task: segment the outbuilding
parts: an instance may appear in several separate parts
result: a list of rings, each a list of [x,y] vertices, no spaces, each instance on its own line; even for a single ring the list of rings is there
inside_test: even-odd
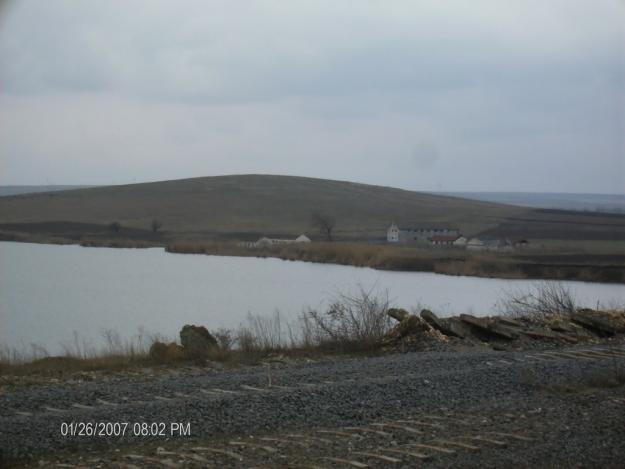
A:
[[[311,239],[304,234],[302,234],[296,238],[294,242],[297,243],[310,243],[311,241]]]

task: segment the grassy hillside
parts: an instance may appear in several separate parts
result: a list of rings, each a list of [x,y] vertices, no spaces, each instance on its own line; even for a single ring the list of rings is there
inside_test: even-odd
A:
[[[346,236],[382,236],[390,221],[395,220],[400,226],[423,225],[453,225],[470,234],[496,227],[508,217],[524,215],[528,210],[510,206],[414,192],[391,188],[337,181],[297,177],[261,175],[239,175],[201,178],[138,184],[92,188],[50,193],[11,196],[0,198],[0,224],[64,221],[92,224],[107,224],[115,220],[128,227],[147,229],[152,219],[160,219],[166,232],[181,233],[199,232],[225,234],[297,234],[311,231],[310,220],[312,212],[316,210],[333,216],[337,221],[336,234]]]
[[[417,226],[459,227],[465,235],[485,234],[491,237],[584,240],[625,240],[625,216],[576,212],[540,210],[349,182],[288,176],[256,175],[237,175],[178,180],[118,186],[97,187],[55,192],[0,197],[0,230],[14,232],[36,232],[61,236],[66,235],[83,236],[93,233],[105,234],[111,221],[122,223],[124,238],[156,238],[149,232],[151,220],[157,219],[163,223],[162,233],[166,238],[203,237],[250,239],[260,235],[290,236],[302,233],[316,234],[311,225],[311,215],[315,210],[336,218],[336,234],[339,239],[370,239],[384,236],[387,225],[393,220],[402,227]]]

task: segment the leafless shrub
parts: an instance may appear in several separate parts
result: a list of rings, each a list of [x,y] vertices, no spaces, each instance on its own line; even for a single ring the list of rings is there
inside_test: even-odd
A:
[[[259,348],[257,344],[257,341],[252,332],[249,328],[242,326],[236,331],[236,340],[239,346],[239,349],[244,353],[252,353],[257,352]]]
[[[122,349],[122,341],[119,333],[112,329],[103,329],[101,334],[105,342],[106,351],[110,354],[120,353]]]
[[[373,343],[378,341],[390,330],[390,320],[386,313],[389,305],[388,292],[380,295],[372,290],[367,291],[360,286],[357,294],[339,294],[326,313],[320,313],[310,310],[303,318],[304,337],[318,344],[325,342],[346,343],[354,342],[363,343]]]
[[[237,341],[234,332],[229,329],[221,328],[216,331],[212,333],[213,337],[217,340],[220,351],[227,352],[232,350]]]
[[[572,313],[576,310],[576,304],[573,293],[561,283],[549,282],[535,283],[528,291],[508,291],[504,292],[504,296],[498,301],[497,306],[504,315],[516,318],[526,318],[536,320],[542,319],[554,315],[568,315]]]

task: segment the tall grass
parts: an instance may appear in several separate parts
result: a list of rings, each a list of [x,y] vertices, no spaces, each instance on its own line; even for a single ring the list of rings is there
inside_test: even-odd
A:
[[[128,338],[122,338],[117,331],[110,329],[104,329],[101,333],[103,341],[99,346],[81,337],[77,331],[73,332],[72,341],[60,344],[62,355],[52,355],[45,347],[33,343],[20,348],[4,346],[0,346],[0,373],[56,372],[71,371],[84,371],[127,367],[137,365],[144,365],[149,362],[148,353],[152,343],[165,340],[161,335],[148,333],[140,327],[137,332]]]
[[[326,243],[322,242],[285,244],[256,248],[249,248],[233,242],[212,242],[187,240],[169,243],[166,247],[167,252],[239,256],[266,257],[322,263],[329,263],[367,267],[383,270],[434,272],[449,275],[462,275],[494,278],[525,278],[592,281],[597,282],[625,282],[625,265],[614,265],[608,269],[593,262],[591,257],[586,265],[580,266],[578,258],[573,265],[564,258],[559,261],[534,259],[536,251],[520,251],[509,253],[487,252],[476,252],[454,247],[441,248],[425,246],[416,246],[347,242]]]
[[[386,314],[389,305],[388,294],[360,288],[355,294],[338,294],[325,312],[309,310],[293,321],[285,321],[278,310],[271,316],[249,314],[236,330],[221,329],[213,333],[219,346],[209,354],[208,358],[213,361],[232,362],[253,362],[271,353],[288,353],[368,350],[375,349],[390,327],[390,320]],[[103,345],[97,348],[74,332],[73,341],[62,345],[63,353],[62,357],[51,357],[46,350],[35,345],[21,352],[14,349],[0,348],[0,372],[13,372],[21,366],[21,372],[49,370],[65,366],[67,371],[88,370],[160,363],[171,363],[185,359],[182,355],[174,359],[166,356],[160,361],[149,354],[150,346],[156,342],[168,342],[161,337],[147,333],[142,329],[129,338],[123,339],[117,331],[107,329],[102,331]]]
[[[290,345],[287,340],[286,329],[291,327],[281,319],[280,311],[276,311],[272,316],[266,316],[256,315],[249,313],[244,323],[240,325],[235,334],[236,340],[234,343],[242,352],[247,353],[279,351],[285,349]]]

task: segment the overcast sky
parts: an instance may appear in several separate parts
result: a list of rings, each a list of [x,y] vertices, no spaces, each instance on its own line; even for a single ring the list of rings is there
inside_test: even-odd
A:
[[[524,191],[625,193],[625,0],[508,0],[504,1],[376,0],[175,1],[165,0],[22,0],[12,3],[0,2],[0,182],[0,184],[112,184],[238,173],[288,174],[348,180],[420,190]]]

